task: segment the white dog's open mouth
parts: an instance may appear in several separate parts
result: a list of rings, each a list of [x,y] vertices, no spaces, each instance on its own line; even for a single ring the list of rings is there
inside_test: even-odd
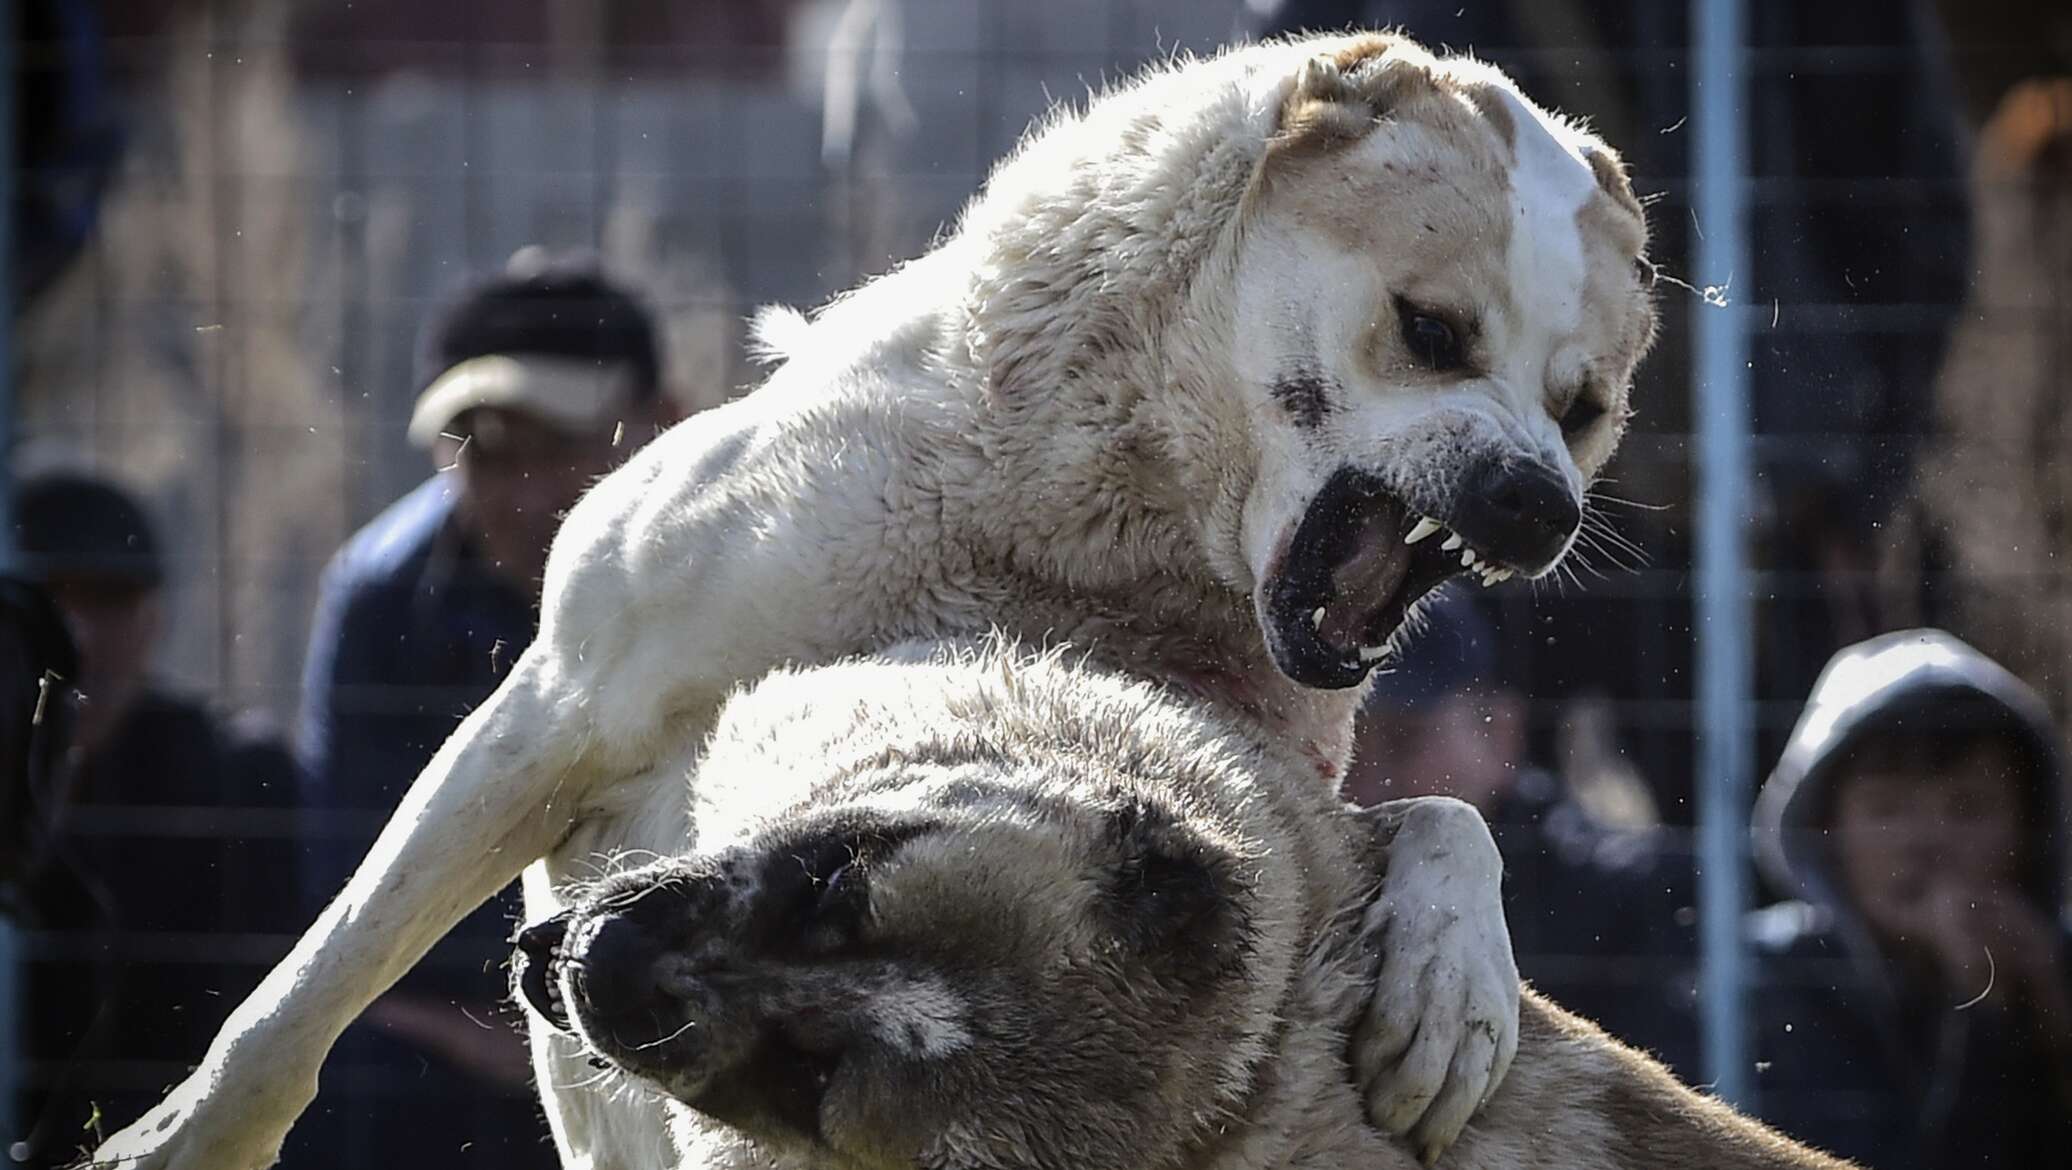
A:
[[[1332,689],[1354,686],[1386,655],[1387,644],[1416,602],[1449,577],[1468,570],[1490,585],[1510,578],[1517,570],[1414,511],[1370,473],[1341,468],[1317,494],[1263,586],[1258,603],[1269,649],[1279,669],[1294,681],[1309,687]]]

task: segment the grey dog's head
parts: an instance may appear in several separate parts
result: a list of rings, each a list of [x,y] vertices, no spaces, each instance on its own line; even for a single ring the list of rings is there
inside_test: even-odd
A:
[[[595,1053],[697,1112],[815,1164],[870,1166],[1016,1166],[1078,1170],[1166,1163],[1213,1115],[1240,1100],[1284,980],[1257,967],[1259,861],[1203,817],[1106,778],[1004,774],[995,766],[889,771],[849,778],[720,852],[670,860],[609,879],[567,913],[524,932],[518,985],[552,1023],[575,1030]]]

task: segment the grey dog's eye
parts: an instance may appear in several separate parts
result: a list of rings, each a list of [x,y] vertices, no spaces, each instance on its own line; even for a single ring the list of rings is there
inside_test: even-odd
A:
[[[849,876],[854,863],[850,862],[839,865],[822,882],[820,897],[823,903],[832,898],[841,896],[847,892],[845,883]]]
[[[1450,323],[1436,314],[1422,310],[1399,298],[1397,307],[1404,343],[1418,362],[1432,371],[1443,372],[1459,368],[1464,361],[1458,333]]]
[[[836,866],[820,883],[812,912],[812,920],[820,927],[849,931],[857,927],[867,905],[867,896],[861,871],[853,861]]]

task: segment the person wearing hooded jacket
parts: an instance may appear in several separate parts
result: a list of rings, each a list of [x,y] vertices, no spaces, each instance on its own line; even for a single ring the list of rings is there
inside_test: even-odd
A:
[[[1944,631],[1916,630],[1884,635],[1840,650],[1823,671],[1756,806],[1753,845],[1765,876],[1796,899],[1759,911],[1750,919],[1758,966],[1755,998],[1757,1112],[1784,1132],[1874,1169],[2063,1167],[2072,1156],[2072,951],[2063,914],[2067,812],[2058,735],[2039,696],[2006,670]]]

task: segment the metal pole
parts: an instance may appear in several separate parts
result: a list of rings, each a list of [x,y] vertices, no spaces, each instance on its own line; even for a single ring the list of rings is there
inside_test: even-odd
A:
[[[0,464],[0,572],[13,572],[17,569],[14,543],[12,465],[15,443],[13,258],[16,198],[15,97],[19,66],[16,41],[20,24],[15,0],[0,0],[0,450],[6,461]],[[23,1006],[19,978],[20,948],[14,922],[0,916],[0,1142],[0,1148],[13,1162],[11,1146],[21,1136],[17,1115],[22,1069],[19,1023]]]
[[[1750,283],[1745,231],[1747,99],[1740,67],[1746,33],[1742,0],[1691,0],[1695,66],[1690,73],[1694,132],[1693,205],[1697,225],[1696,272],[1701,282],[1728,288],[1696,307],[1693,356],[1698,448],[1696,644],[1699,710],[1697,799],[1702,1018],[1706,1075],[1717,1096],[1734,1105],[1750,1103],[1750,1071],[1746,1014],[1747,966],[1741,927],[1748,900],[1745,848],[1751,761],[1752,632],[1744,538],[1750,513],[1748,344],[1742,308],[1717,304]]]

